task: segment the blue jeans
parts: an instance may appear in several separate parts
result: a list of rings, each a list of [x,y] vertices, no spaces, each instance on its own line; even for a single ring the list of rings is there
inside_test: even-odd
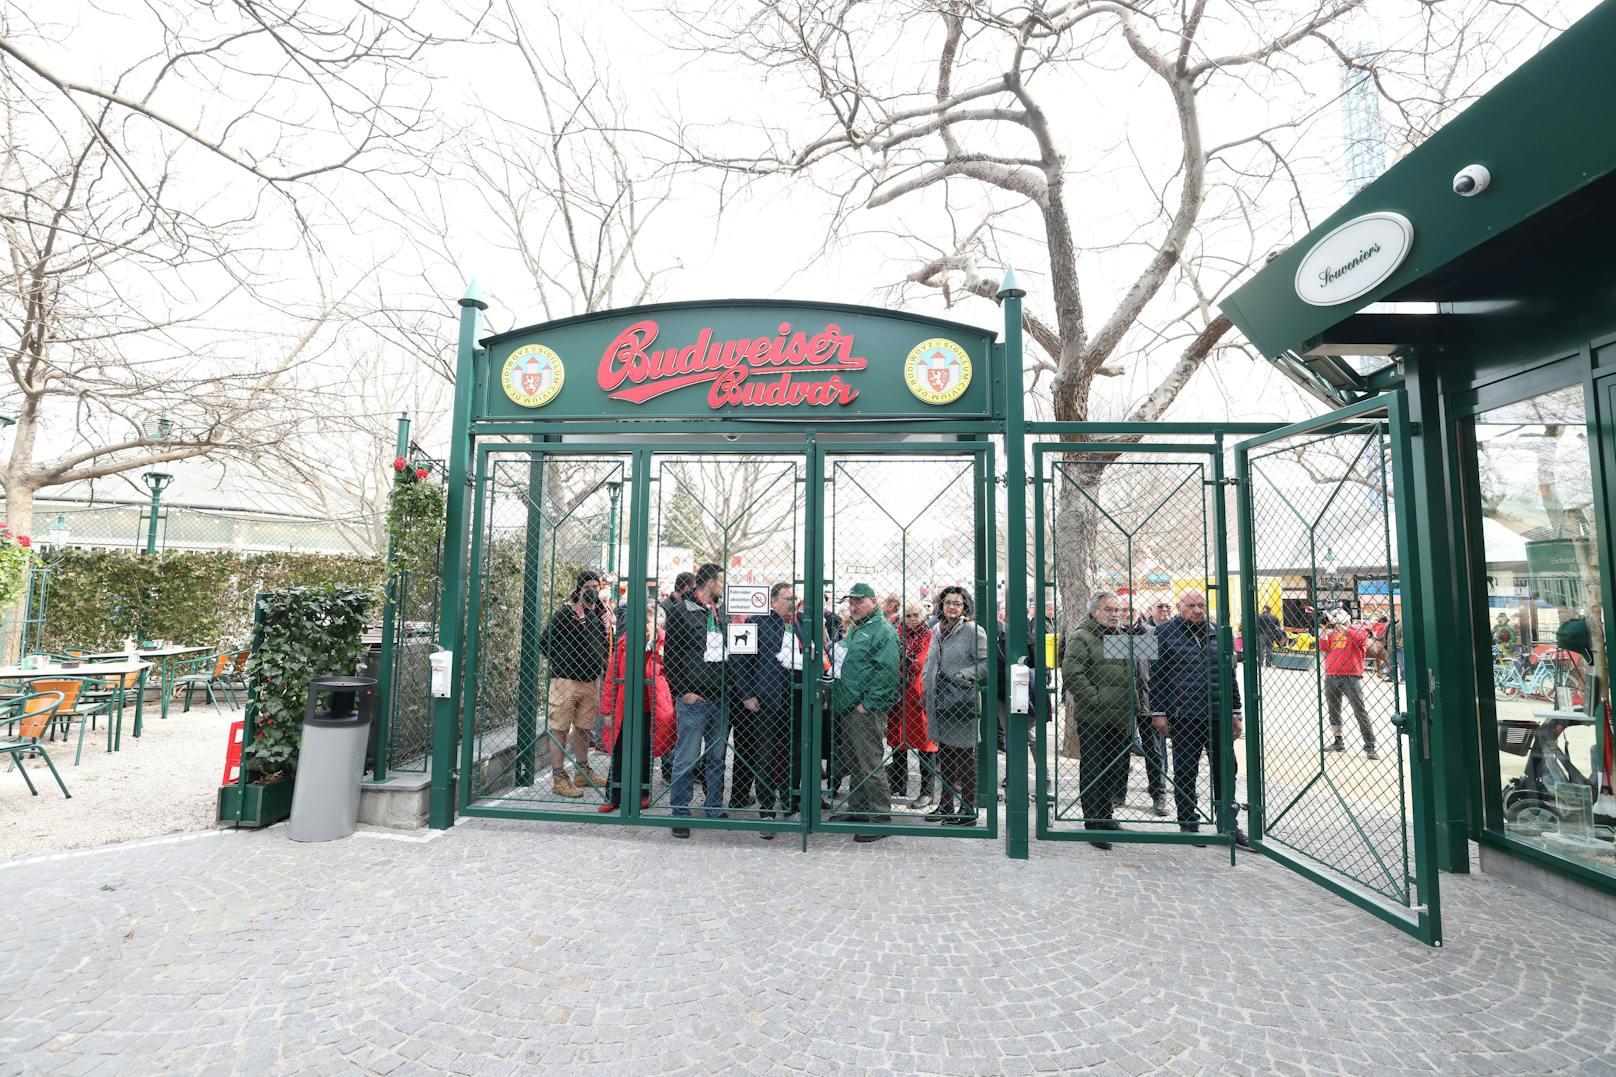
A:
[[[707,700],[691,703],[676,698],[676,734],[670,802],[673,816],[689,816],[693,789],[695,767],[700,759],[705,758],[704,780],[706,813],[710,818],[720,816],[723,806],[727,725],[727,708],[724,700]]]

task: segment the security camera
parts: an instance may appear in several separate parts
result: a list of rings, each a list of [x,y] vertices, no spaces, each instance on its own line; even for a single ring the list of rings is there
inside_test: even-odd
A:
[[[1471,164],[1460,171],[1453,177],[1452,186],[1454,192],[1463,197],[1472,197],[1485,191],[1490,184],[1490,172],[1486,166],[1478,164]]]

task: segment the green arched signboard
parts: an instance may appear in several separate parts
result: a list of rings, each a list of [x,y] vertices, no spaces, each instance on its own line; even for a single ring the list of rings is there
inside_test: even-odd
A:
[[[483,339],[485,368],[474,410],[479,420],[787,419],[814,424],[842,419],[990,419],[1003,408],[995,387],[994,332],[965,324],[864,307],[783,302],[733,300],[659,305],[590,314],[508,332]]]

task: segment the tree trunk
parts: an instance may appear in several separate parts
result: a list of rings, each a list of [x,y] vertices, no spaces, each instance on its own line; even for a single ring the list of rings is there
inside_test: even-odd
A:
[[[29,536],[33,542],[32,525],[35,490],[27,486],[8,482],[5,491],[5,523],[14,536]],[[0,661],[6,664],[14,663],[19,658],[23,623],[29,589],[25,580],[24,589],[15,602],[0,612],[4,624],[0,626]],[[37,544],[30,548],[31,558],[36,555]]]

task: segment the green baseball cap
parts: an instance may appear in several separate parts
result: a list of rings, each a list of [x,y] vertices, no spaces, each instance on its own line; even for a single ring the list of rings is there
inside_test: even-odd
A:
[[[853,585],[842,597],[843,599],[857,597],[874,599],[876,596],[872,587],[868,583],[860,582]]]

